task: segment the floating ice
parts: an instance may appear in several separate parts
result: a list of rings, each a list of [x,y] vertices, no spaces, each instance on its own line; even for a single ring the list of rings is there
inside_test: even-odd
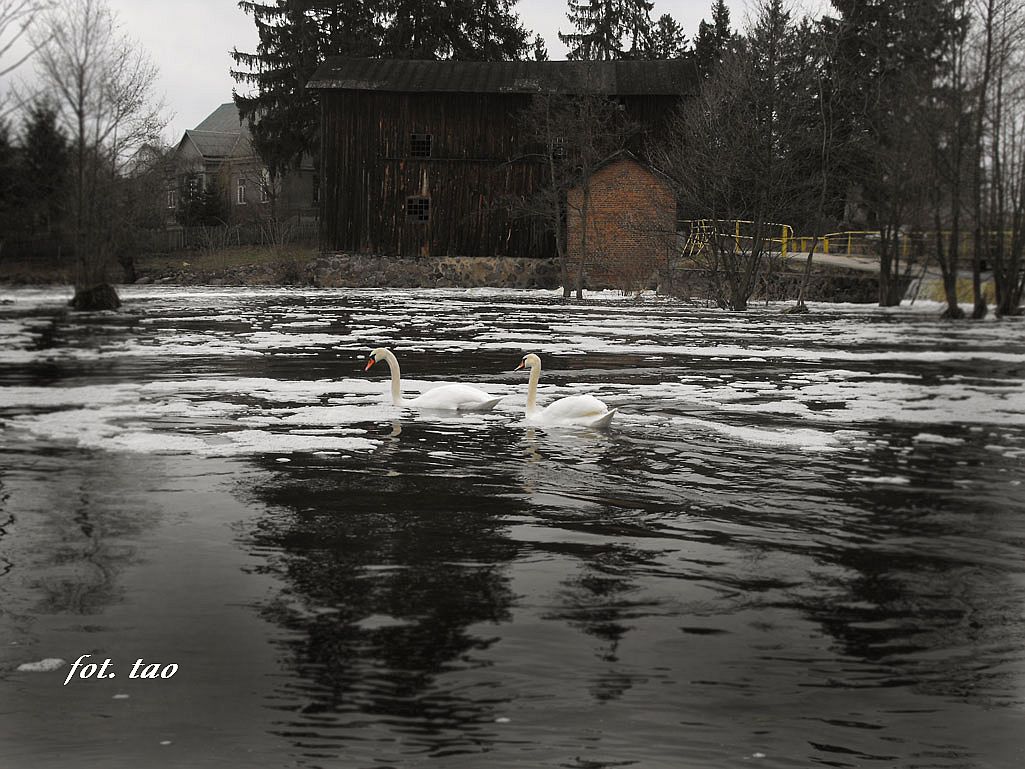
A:
[[[65,660],[60,658],[45,658],[39,661],[24,663],[20,664],[16,669],[20,672],[51,672],[60,668],[67,664]]]

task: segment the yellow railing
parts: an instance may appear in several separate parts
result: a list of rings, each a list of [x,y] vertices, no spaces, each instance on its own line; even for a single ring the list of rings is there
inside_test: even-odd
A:
[[[819,236],[795,235],[792,226],[778,223],[762,223],[762,242],[771,244],[769,251],[778,251],[782,257],[797,254],[807,254],[814,244],[813,254],[878,257],[880,252],[880,230],[849,230],[829,233]],[[693,256],[703,249],[713,238],[719,238],[721,242],[733,241],[735,251],[741,251],[745,243],[752,243],[755,235],[755,223],[748,220],[729,220],[698,219],[681,221],[680,225],[686,230],[687,236],[683,249],[683,256]],[[934,231],[921,232],[903,232],[898,235],[899,252],[902,258],[918,253],[928,257],[935,253],[936,235]],[[969,230],[960,233],[958,238],[959,254],[966,255],[972,253],[974,246],[974,233]],[[1000,234],[1010,240],[1011,232],[990,231],[985,235],[990,242]],[[944,248],[949,249],[951,232],[940,232],[945,241]]]

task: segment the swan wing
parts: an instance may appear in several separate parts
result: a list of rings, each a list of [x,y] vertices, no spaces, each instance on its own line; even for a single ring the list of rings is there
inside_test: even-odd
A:
[[[583,424],[589,423],[606,415],[609,411],[606,404],[592,395],[587,394],[564,397],[555,401],[543,409],[539,414],[541,420],[549,422],[571,422]]]
[[[502,398],[497,398],[477,388],[468,385],[458,384],[446,384],[431,389],[414,399],[408,401],[408,405],[418,408],[427,409],[466,410],[480,411],[489,410],[495,406]]]

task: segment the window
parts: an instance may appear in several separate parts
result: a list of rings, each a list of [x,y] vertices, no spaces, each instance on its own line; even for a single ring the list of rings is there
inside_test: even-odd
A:
[[[247,204],[246,195],[246,180],[239,177],[237,185],[237,204],[242,205]]]
[[[411,157],[429,158],[432,154],[432,134],[414,133],[411,136]]]
[[[406,217],[408,221],[425,222],[430,222],[430,197],[415,196],[406,198]]]
[[[567,155],[566,138],[561,136],[557,136],[552,138],[551,151],[551,155],[553,158],[560,159],[566,158]]]
[[[167,208],[172,209],[177,208],[177,190],[173,188],[167,190]]]

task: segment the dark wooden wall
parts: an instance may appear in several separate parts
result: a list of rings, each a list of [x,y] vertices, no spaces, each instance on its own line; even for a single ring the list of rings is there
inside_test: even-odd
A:
[[[402,93],[356,90],[323,90],[321,94],[322,168],[321,246],[323,250],[410,256],[515,256],[546,257],[555,256],[554,239],[540,219],[522,216],[512,201],[538,189],[545,167],[520,136],[518,114],[531,101],[528,94]],[[664,99],[624,99],[629,116],[651,126],[663,121],[673,102]],[[430,222],[408,221],[405,210],[406,198],[421,195],[431,198]],[[410,135],[425,132],[434,136],[431,158],[415,158],[410,155]]]

